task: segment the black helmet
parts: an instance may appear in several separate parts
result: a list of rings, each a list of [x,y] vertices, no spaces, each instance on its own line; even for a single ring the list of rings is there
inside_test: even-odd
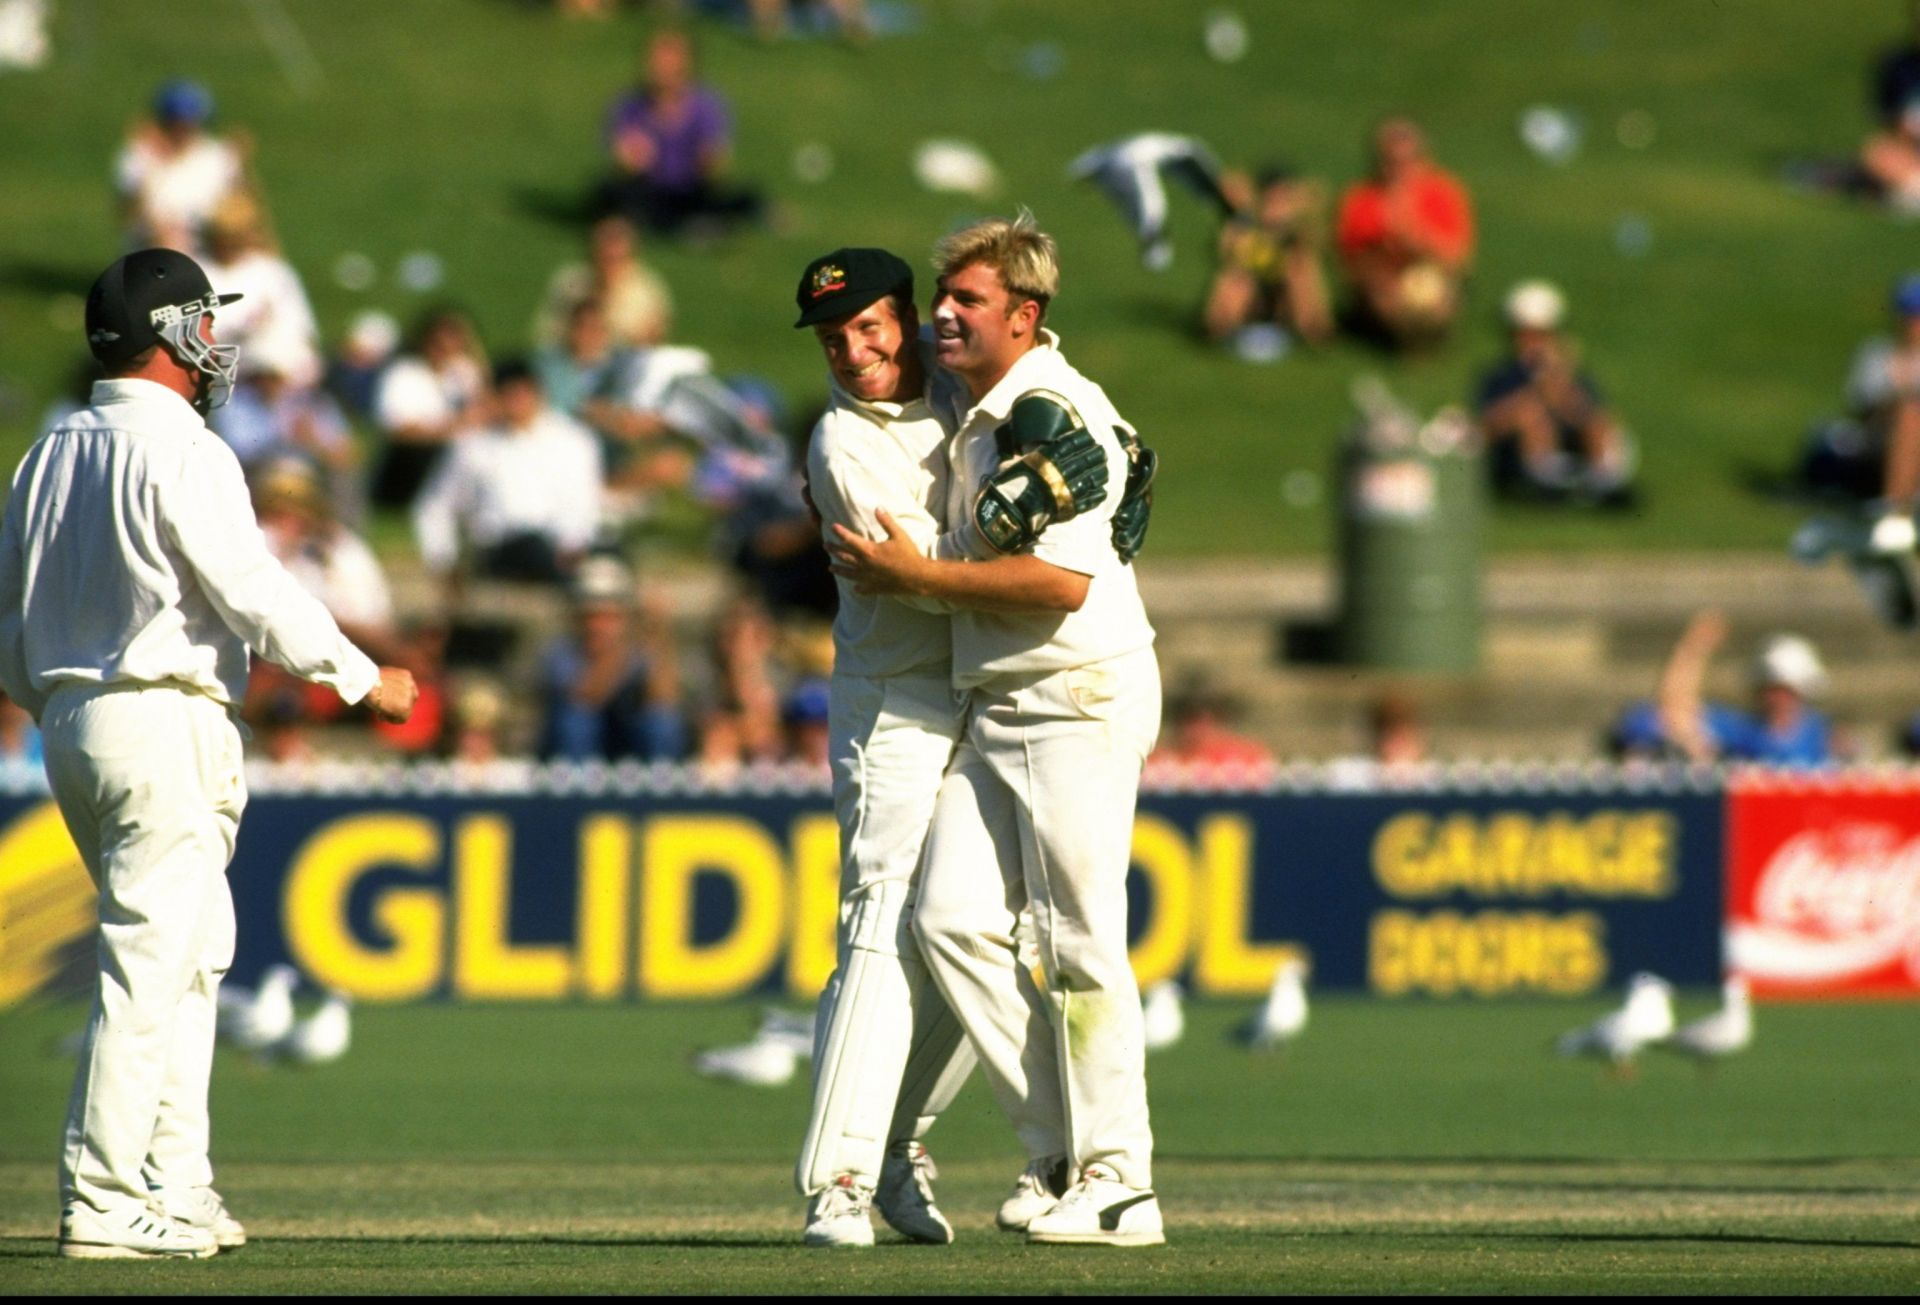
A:
[[[210,377],[208,408],[220,406],[232,389],[239,352],[237,346],[208,345],[199,335],[198,318],[240,298],[239,294],[216,295],[201,267],[190,257],[172,249],[152,248],[122,256],[101,274],[88,294],[85,317],[88,344],[96,359],[111,373],[155,345],[164,345],[182,363]]]

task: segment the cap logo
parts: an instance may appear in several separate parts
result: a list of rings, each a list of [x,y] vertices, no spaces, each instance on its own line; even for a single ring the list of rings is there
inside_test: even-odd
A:
[[[827,263],[816,269],[811,278],[811,297],[816,299],[832,291],[845,288],[846,284],[846,273],[844,269],[835,264]]]
[[[119,333],[101,327],[88,335],[89,342],[93,344],[104,344],[119,340],[121,337]]]

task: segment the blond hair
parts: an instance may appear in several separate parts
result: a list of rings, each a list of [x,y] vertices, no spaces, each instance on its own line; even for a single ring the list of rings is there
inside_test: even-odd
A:
[[[1032,213],[1023,207],[1013,219],[987,219],[950,234],[936,244],[933,262],[938,276],[945,277],[978,263],[994,268],[1012,297],[1037,303],[1042,321],[1051,299],[1057,294],[1059,282],[1057,247],[1052,237],[1040,230]]]

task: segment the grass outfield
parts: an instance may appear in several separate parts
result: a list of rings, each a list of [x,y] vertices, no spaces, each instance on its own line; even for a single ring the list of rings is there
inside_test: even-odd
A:
[[[1739,4],[1470,0],[1363,13],[1328,0],[1244,5],[1250,53],[1234,65],[1210,63],[1200,46],[1201,7],[1139,0],[915,0],[922,27],[859,51],[813,41],[764,48],[726,29],[704,27],[706,69],[737,104],[739,173],[765,183],[784,211],[783,227],[708,250],[655,250],[680,302],[680,338],[711,350],[722,368],[770,375],[801,401],[819,389],[817,354],[789,328],[793,278],[808,257],[841,242],[889,243],[915,257],[956,220],[1027,202],[1062,239],[1067,287],[1055,315],[1071,353],[1165,454],[1153,547],[1167,555],[1304,553],[1327,547],[1330,501],[1282,494],[1293,472],[1327,473],[1355,374],[1378,367],[1425,406],[1460,397],[1496,346],[1493,307],[1515,278],[1548,274],[1565,284],[1590,359],[1644,445],[1649,507],[1625,516],[1509,510],[1494,522],[1493,545],[1509,549],[1780,547],[1798,514],[1754,490],[1751,474],[1786,465],[1807,422],[1835,406],[1854,343],[1882,326],[1887,284],[1913,263],[1913,228],[1866,207],[1790,191],[1775,176],[1783,157],[1849,154],[1866,130],[1866,66],[1903,23],[1893,0],[1744,0]],[[122,130],[163,75],[192,74],[212,85],[224,120],[253,130],[263,184],[329,333],[369,304],[412,315],[423,301],[393,284],[392,269],[408,250],[435,251],[495,350],[517,348],[544,278],[578,240],[561,211],[597,170],[597,123],[647,30],[638,4],[610,25],[561,23],[541,4],[478,0],[284,0],[321,74],[309,92],[284,75],[256,19],[277,3],[159,6],[76,0],[55,6],[53,65],[0,80],[0,309],[11,410],[0,404],[0,464],[10,466],[79,347],[79,292],[117,250],[107,176]],[[1451,349],[1428,362],[1391,366],[1353,346],[1263,369],[1199,346],[1188,331],[1207,276],[1209,223],[1190,196],[1174,198],[1175,269],[1145,274],[1119,220],[1094,192],[1064,181],[1064,164],[1086,145],[1134,129],[1194,131],[1239,164],[1283,156],[1340,184],[1360,172],[1367,124],[1396,106],[1429,124],[1441,159],[1474,188],[1482,233],[1473,321]],[[982,203],[922,192],[909,175],[916,142],[960,135],[987,149],[1006,182]],[[1517,116],[1535,102],[1563,106],[1586,124],[1585,148],[1564,168],[1541,162],[1518,141]],[[371,256],[383,280],[364,294],[341,289],[330,270],[349,251]],[[795,178],[797,147],[828,145],[836,169],[816,185]],[[1651,236],[1643,252],[1619,252],[1621,223]]]
[[[707,1085],[685,1067],[691,1050],[746,1034],[754,1008],[420,1007],[361,1011],[349,1058],[318,1070],[267,1069],[223,1051],[214,1088],[220,1185],[257,1240],[243,1251],[200,1265],[74,1265],[53,1258],[52,1159],[70,1066],[48,1050],[83,1014],[68,1004],[0,1016],[0,1292],[1099,1291],[1910,1291],[1920,1280],[1920,1051],[1910,1006],[1765,1007],[1755,1050],[1709,1075],[1661,1056],[1629,1083],[1546,1055],[1550,1036],[1598,1007],[1539,1003],[1446,1006],[1329,999],[1318,1004],[1309,1036],[1286,1058],[1251,1056],[1229,1040],[1243,1007],[1195,1008],[1186,1039],[1149,1066],[1170,1248],[1137,1253],[1029,1247],[990,1228],[991,1211],[1021,1161],[984,1091],[972,1084],[932,1137],[960,1242],[944,1251],[884,1243],[873,1255],[812,1253],[796,1245],[799,1208],[787,1175],[807,1104],[802,1083],[770,1091]]]

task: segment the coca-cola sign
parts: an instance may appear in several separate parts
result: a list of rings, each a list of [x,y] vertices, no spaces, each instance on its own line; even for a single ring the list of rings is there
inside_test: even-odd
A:
[[[1728,962],[1761,996],[1920,996],[1920,784],[1835,779],[1798,782],[1751,780],[1735,783],[1729,796]]]

